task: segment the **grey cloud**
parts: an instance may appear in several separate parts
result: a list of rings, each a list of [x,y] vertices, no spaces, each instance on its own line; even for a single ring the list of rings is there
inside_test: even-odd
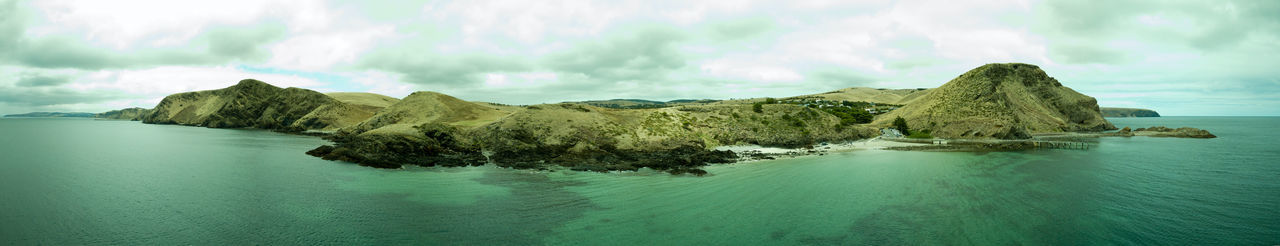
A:
[[[16,84],[18,87],[45,87],[62,85],[70,82],[72,78],[65,76],[50,75],[34,74],[21,75]]]
[[[775,27],[773,20],[765,17],[754,17],[752,18],[745,18],[712,24],[712,29],[715,36],[720,39],[725,40],[734,40],[750,38],[770,30]]]
[[[91,70],[115,68],[130,68],[157,65],[195,65],[212,64],[236,60],[251,60],[265,57],[258,46],[277,40],[283,35],[284,26],[275,24],[257,26],[223,27],[215,27],[191,42],[195,45],[208,44],[208,50],[202,51],[188,47],[166,48],[147,48],[125,51],[115,51],[95,45],[77,37],[61,35],[55,35],[33,38],[23,36],[25,30],[24,13],[18,9],[16,1],[0,2],[0,62],[8,62],[30,67],[45,68],[71,68]]]
[[[825,69],[813,72],[806,77],[814,78],[815,81],[825,82],[833,84],[837,84],[841,87],[850,87],[868,84],[875,81],[876,78],[858,73],[854,71],[831,69]]]
[[[629,80],[663,78],[667,71],[681,68],[685,66],[685,60],[681,53],[675,46],[677,42],[684,39],[684,34],[668,28],[644,28],[637,31],[628,33],[608,39],[604,41],[581,44],[573,49],[549,56],[545,60],[547,66],[558,71],[583,74],[595,78],[614,80]]]
[[[1085,1],[1047,1],[1036,15],[1039,19],[1033,29],[1046,35],[1050,54],[1068,63],[1113,63],[1123,60],[1122,56],[1112,55],[1119,52],[1130,53],[1139,51],[1125,50],[1121,51],[1107,50],[1104,46],[1115,40],[1134,40],[1145,43],[1152,49],[1168,49],[1176,47],[1185,47],[1202,51],[1217,51],[1234,48],[1252,35],[1273,35],[1280,30],[1280,1],[1103,1],[1099,0]],[[1175,26],[1150,25],[1142,23],[1153,16],[1169,18]],[[1172,50],[1159,50],[1159,52],[1169,52]]]
[[[25,29],[25,25],[22,14],[17,7],[17,1],[0,0],[0,59],[8,54],[17,50],[17,46],[22,35]]]
[[[181,48],[171,49],[145,49],[132,51],[116,52],[103,49],[78,39],[67,37],[55,36],[32,40],[19,40],[19,49],[7,58],[22,65],[41,68],[71,68],[89,70],[117,68],[130,68],[157,65],[193,65],[212,64],[234,60],[239,57],[225,57]]]
[[[284,25],[280,23],[274,23],[254,26],[234,26],[214,27],[207,31],[205,39],[208,44],[208,49],[211,54],[227,57],[259,57],[265,55],[259,47],[264,44],[279,40],[283,36],[286,29]]]
[[[98,92],[82,92],[61,88],[33,88],[11,87],[0,87],[0,103],[18,106],[42,106],[72,104],[83,103],[95,103],[124,98],[120,93],[116,92],[96,91]]]
[[[391,50],[372,55],[362,63],[363,67],[392,71],[405,75],[405,82],[428,85],[464,85],[478,82],[482,80],[481,75],[490,72],[515,72],[526,71],[531,67],[517,59],[487,55],[469,55],[449,57],[441,57],[418,54],[404,53],[400,51]]]
[[[12,54],[10,58],[24,65],[42,68],[68,68],[97,69],[122,65],[108,53],[86,46],[81,42],[77,42],[67,38],[54,37],[34,42],[28,42],[20,43],[21,48]]]
[[[1077,44],[1067,44],[1063,42],[1050,44],[1048,55],[1052,58],[1071,64],[1114,64],[1122,62],[1125,60],[1124,52],[1112,50],[1102,47]]]

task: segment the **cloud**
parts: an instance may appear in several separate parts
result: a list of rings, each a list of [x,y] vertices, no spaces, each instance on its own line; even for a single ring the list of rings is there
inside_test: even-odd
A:
[[[772,29],[775,27],[773,19],[763,16],[758,16],[724,21],[711,24],[712,28],[712,32],[715,37],[722,40],[733,40],[746,39],[754,37]]]
[[[111,91],[81,91],[64,88],[36,88],[14,87],[0,87],[0,103],[21,106],[46,106],[85,103],[95,103],[122,98],[119,92]]]
[[[935,87],[974,67],[993,62],[1023,62],[1039,64],[1053,76],[1083,93],[1099,95],[1100,103],[1188,109],[1181,114],[1217,114],[1237,102],[1254,102],[1278,108],[1276,83],[1278,58],[1265,55],[1280,52],[1280,1],[1059,1],[724,1],[702,2],[661,1],[552,1],[548,2],[460,1],[333,2],[324,0],[199,2],[145,1],[0,1],[0,82],[8,99],[3,110],[26,107],[91,109],[121,106],[147,106],[167,94],[190,90],[221,88],[249,76],[278,84],[324,90],[365,90],[400,96],[415,90],[437,90],[471,100],[490,100],[502,103],[527,103],[626,97],[665,99],[798,95],[854,86],[897,88]],[[1212,91],[1243,97],[1236,101],[1215,97],[1197,86],[1227,84],[1255,89]],[[1113,84],[1134,85],[1137,91],[1114,91]],[[51,99],[20,97],[17,93],[48,95]],[[85,100],[71,100],[57,94],[85,96]],[[1188,107],[1174,99],[1207,104]],[[13,106],[19,98],[36,103]]]
[[[396,72],[404,75],[405,82],[431,86],[469,86],[481,81],[484,73],[527,71],[530,67],[518,59],[482,54],[465,54],[449,56],[409,53],[397,53],[389,52],[373,55],[363,62],[363,67]]]
[[[71,82],[71,78],[67,76],[36,74],[27,74],[20,76],[16,83],[17,87],[45,87],[62,85]]]
[[[279,40],[284,34],[286,27],[280,23],[265,23],[265,24],[250,26],[224,26],[212,28],[206,31],[208,46],[208,50],[210,54],[226,57],[263,57],[265,54],[261,48],[265,44]]]
[[[23,19],[26,15],[18,10],[18,1],[0,0],[0,57],[17,50],[18,42],[24,31],[25,24]]]
[[[1182,52],[1188,50],[1199,52],[1214,52],[1230,50],[1254,35],[1273,35],[1280,30],[1280,2],[1270,1],[1141,1],[1049,1],[1038,8],[1033,29],[1046,35],[1051,53],[1068,63],[1118,63],[1120,58],[1106,53]]]
[[[641,27],[631,30],[626,30],[600,41],[589,41],[578,44],[574,48],[548,56],[543,60],[549,68],[562,72],[583,74],[589,77],[613,81],[626,80],[638,80],[662,78],[668,71],[684,67],[686,63],[681,51],[676,48],[677,43],[684,39],[685,35],[671,28],[659,27]]]
[[[1070,64],[1109,64],[1125,62],[1125,52],[1118,50],[1112,50],[1099,45],[1081,44],[1070,44],[1063,42],[1049,45],[1049,56],[1058,61]]]

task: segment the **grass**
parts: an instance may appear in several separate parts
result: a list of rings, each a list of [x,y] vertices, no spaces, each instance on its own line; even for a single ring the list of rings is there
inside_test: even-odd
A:
[[[915,132],[911,132],[907,137],[907,138],[918,139],[931,139],[933,138],[929,133],[916,131]]]

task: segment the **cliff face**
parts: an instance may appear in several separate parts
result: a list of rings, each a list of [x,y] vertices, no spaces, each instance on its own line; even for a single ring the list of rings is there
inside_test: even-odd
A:
[[[125,108],[127,109],[116,110],[95,114],[94,118],[126,120],[139,121],[145,115],[150,114],[151,109],[139,108]]]
[[[265,129],[294,131],[332,129],[343,127],[344,122],[348,124],[353,120],[343,121],[339,119],[354,118],[350,114],[358,112],[348,105],[323,94],[311,90],[296,88],[280,88],[256,80],[246,79],[231,87],[215,90],[182,93],[171,95],[162,100],[150,113],[140,118],[144,123],[157,124],[174,124],[220,128],[230,128],[253,127]],[[317,114],[317,109],[323,110]]]
[[[1104,117],[1161,117],[1156,111],[1148,109],[1130,108],[1123,108],[1105,107],[1100,108],[1101,112]]]
[[[888,127],[896,117],[904,118],[912,130],[930,130],[935,137],[950,138],[989,138],[1012,139],[1030,138],[1030,133],[1074,131],[1095,131],[1115,129],[1100,113],[1095,99],[1084,95],[1064,86],[1036,66],[1027,64],[1010,63],[1006,64],[988,64],[969,71],[938,88],[933,89],[899,109],[878,117],[873,124]]]

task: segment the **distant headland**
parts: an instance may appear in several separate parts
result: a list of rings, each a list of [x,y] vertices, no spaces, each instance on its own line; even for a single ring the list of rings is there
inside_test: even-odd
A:
[[[1160,117],[1159,113],[1153,110],[1148,109],[1132,108],[1102,107],[1100,110],[1104,117]]]
[[[4,117],[21,118],[29,117],[30,118],[38,117],[43,118],[88,118],[95,117],[95,114],[91,113],[75,112],[30,112],[32,113],[16,114],[12,114],[4,115]]]

